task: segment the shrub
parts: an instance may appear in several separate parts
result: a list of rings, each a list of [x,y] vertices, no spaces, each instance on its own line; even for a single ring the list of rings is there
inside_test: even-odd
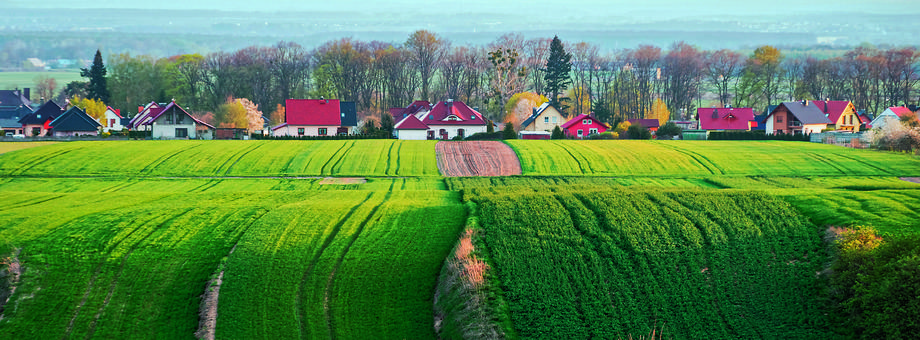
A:
[[[646,140],[651,139],[652,135],[648,128],[645,127],[640,124],[633,125],[629,125],[627,131],[627,135],[629,139],[641,139]]]
[[[668,122],[661,126],[656,133],[658,139],[671,139],[675,136],[680,136],[683,130],[673,122]]]
[[[503,131],[503,139],[517,139],[517,135],[511,123],[505,123]]]
[[[559,126],[556,126],[553,130],[551,135],[551,139],[565,139],[565,135],[564,133]]]
[[[465,138],[465,140],[501,140],[505,132],[500,131],[498,132],[484,132],[476,133]]]
[[[618,135],[615,134],[611,132],[603,132],[605,133],[596,134],[592,134],[588,136],[588,139],[599,140],[609,140],[618,138]]]

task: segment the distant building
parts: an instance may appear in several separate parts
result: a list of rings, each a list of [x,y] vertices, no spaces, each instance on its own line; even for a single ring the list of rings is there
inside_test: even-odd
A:
[[[48,100],[34,112],[21,117],[18,122],[22,125],[22,133],[27,137],[32,137],[49,136],[50,122],[52,121],[64,113],[65,110],[51,100]]]
[[[806,100],[798,102],[784,102],[775,107],[772,111],[768,113],[765,119],[766,129],[766,134],[796,134],[800,133],[809,134],[822,131],[829,125],[834,123],[815,105]]]
[[[883,129],[887,126],[891,124],[900,124],[900,117],[905,114],[908,114],[912,112],[909,108],[905,107],[889,107],[884,111],[880,114],[869,124],[871,128]]]
[[[145,131],[151,131],[151,137],[157,139],[214,139],[214,127],[195,118],[173,100],[172,102],[163,107],[155,103],[148,104],[147,108],[143,110],[142,115],[138,114],[137,120],[132,122],[135,129]]]
[[[633,125],[638,124],[648,129],[652,132],[656,132],[660,126],[660,121],[657,119],[629,119],[626,121]]]
[[[565,123],[565,119],[562,113],[551,103],[547,102],[537,108],[533,108],[533,113],[520,125],[520,131],[531,131],[535,132],[539,131],[548,132],[552,132],[556,127],[560,127]]]
[[[700,123],[700,130],[717,131],[748,131],[757,124],[755,120],[752,108],[698,108],[697,113]]]
[[[0,90],[0,109],[9,109],[16,108],[22,106],[26,106],[31,108],[33,104],[30,99],[30,88],[25,88],[21,90]]]
[[[97,136],[101,125],[97,120],[87,114],[80,107],[73,106],[55,119],[49,123],[52,136],[57,137],[86,136],[84,135]]]
[[[341,102],[337,99],[286,99],[285,104],[285,122],[272,128],[271,136],[292,136],[296,137],[311,136],[329,136],[355,134],[357,127],[356,106],[355,102]]]
[[[578,139],[582,139],[594,134],[598,134],[606,132],[610,128],[607,124],[602,122],[592,115],[588,114],[581,114],[566,122],[561,127],[566,136]]]
[[[399,139],[417,139],[420,131],[424,131],[426,139],[436,139],[445,140],[458,137],[463,138],[476,133],[486,132],[489,122],[484,119],[480,113],[460,101],[447,100],[439,102],[428,110],[419,109],[413,114],[406,115],[393,129]],[[413,121],[419,120],[420,125]],[[422,125],[427,129],[421,130]]]
[[[120,110],[114,109],[110,106],[108,106],[104,115],[102,126],[103,132],[121,131],[126,127],[122,124],[123,118],[120,113]]]

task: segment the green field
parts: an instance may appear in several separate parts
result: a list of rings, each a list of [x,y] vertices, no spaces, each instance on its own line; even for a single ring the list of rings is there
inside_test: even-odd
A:
[[[518,153],[524,175],[549,176],[571,175],[580,176],[644,176],[677,177],[721,175],[818,176],[920,176],[920,158],[868,150],[860,150],[815,143],[765,141],[598,141],[531,141],[513,140],[507,142]]]
[[[0,90],[12,90],[16,88],[22,89],[27,88],[32,89],[31,99],[37,103],[40,99],[38,95],[35,91],[35,85],[34,78],[41,76],[47,76],[55,79],[57,84],[57,91],[61,90],[69,83],[73,81],[84,81],[85,79],[80,76],[79,70],[71,71],[58,71],[36,72],[0,72]]]
[[[54,144],[56,142],[0,142],[0,154],[18,150],[26,149],[36,147],[50,145]]]
[[[481,295],[472,296],[494,314],[483,315],[511,338],[626,338],[662,329],[674,338],[833,338],[821,271],[829,259],[823,234],[827,226],[872,225],[884,236],[920,233],[920,186],[898,178],[920,175],[920,160],[915,156],[795,142],[509,141],[523,162],[524,176],[485,178],[443,178],[438,173],[434,141],[346,140],[338,141],[104,141],[55,143],[0,143],[0,260],[0,299],[13,281],[1,271],[15,258],[25,269],[0,319],[0,339],[63,338],[194,338],[204,293],[217,291],[216,338],[262,338],[281,339],[452,338],[455,333],[437,334],[433,326],[433,298],[439,275],[465,224],[479,232],[472,240],[489,269]],[[449,310],[473,313],[468,305],[458,305]]]
[[[262,176],[439,176],[433,141],[354,140],[312,141],[211,141],[175,140],[171,141],[129,141],[115,142],[105,141],[61,143],[40,148],[6,153],[0,159],[0,176],[120,176],[141,176],[145,177],[168,176],[241,176],[245,177]]]

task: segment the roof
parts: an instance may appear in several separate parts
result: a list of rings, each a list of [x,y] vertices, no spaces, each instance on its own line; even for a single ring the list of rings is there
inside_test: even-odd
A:
[[[340,116],[341,126],[350,126],[354,127],[357,126],[357,117],[356,102],[344,102],[344,101],[340,103],[340,109],[341,111]]]
[[[700,122],[700,129],[705,130],[750,130],[750,121],[755,119],[752,108],[698,108],[697,112]]]
[[[37,110],[20,118],[19,123],[26,125],[40,125],[53,120],[63,113],[63,109],[52,101],[50,100],[45,103]]]
[[[290,125],[339,126],[342,122],[341,118],[340,101],[337,99],[287,99],[285,102],[285,122]]]
[[[609,126],[598,119],[592,115],[588,114],[580,114],[561,125],[561,128],[565,129],[581,121],[586,118],[589,118],[596,122],[609,128]]]
[[[657,119],[628,119],[627,121],[631,124],[638,124],[644,127],[649,128],[656,128],[660,127],[660,121]]]
[[[53,120],[49,125],[56,131],[97,131],[101,124],[78,107],[74,106]]]
[[[147,119],[152,114],[156,114],[161,108],[156,102],[152,101],[145,106],[139,109],[139,113],[132,118],[127,126],[132,127],[136,127],[144,124]]]
[[[17,107],[21,105],[31,106],[32,104],[29,98],[25,96],[24,90],[0,90],[0,107]]]
[[[107,110],[111,111],[119,118],[123,118],[120,114],[120,110],[114,109],[110,106],[107,106]]]
[[[400,121],[394,126],[394,129],[399,130],[427,130],[430,128],[426,124],[422,123],[418,118],[413,115],[408,115]]]
[[[817,108],[827,115],[828,118],[833,122],[837,122],[842,114],[846,109],[850,103],[850,101],[811,101]]]
[[[149,125],[165,113],[171,110],[178,110],[183,113],[190,118],[197,124],[206,126],[210,128],[210,129],[214,129],[215,127],[196,118],[190,114],[183,108],[174,101],[161,108],[152,108],[149,110],[150,112],[146,117],[141,120],[139,124],[135,121],[135,126],[142,125]]]
[[[813,104],[805,105],[801,102],[795,101],[797,102],[783,102],[766,116],[769,117],[781,107],[785,107],[794,117],[804,124],[834,124],[817,106]]]
[[[21,128],[22,126],[23,125],[18,122],[18,119],[10,118],[0,118],[0,128]]]
[[[871,119],[864,113],[858,116],[859,119],[862,124],[867,124],[871,122]]]
[[[525,120],[521,125],[521,129],[525,128],[534,122],[548,107],[552,106],[551,102],[546,102],[539,107],[534,109],[532,115]],[[558,112],[559,110],[554,107]]]
[[[906,107],[889,107],[888,109],[890,110],[899,117],[903,116],[902,115],[911,113],[913,112]]]
[[[431,103],[427,101],[418,100],[413,102],[408,106],[404,108],[390,108],[389,110],[390,114],[394,117],[394,121],[401,121],[405,116],[410,115],[414,115],[420,112],[427,111],[431,109]]]
[[[486,125],[487,123],[483,118],[481,114],[460,101],[453,101],[450,100],[437,103],[421,120],[424,124],[431,125]]]
[[[34,112],[28,107],[23,105],[15,108],[4,108],[0,109],[0,119],[14,119],[12,120],[17,121],[22,117],[28,114]]]

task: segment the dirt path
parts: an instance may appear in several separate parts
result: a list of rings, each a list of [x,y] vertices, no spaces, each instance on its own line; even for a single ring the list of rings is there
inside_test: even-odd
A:
[[[522,174],[520,163],[514,151],[504,143],[496,141],[460,141],[456,142],[437,142],[436,147],[437,161],[440,172],[443,176],[452,177],[483,176],[506,176]]]
[[[920,184],[920,177],[902,177],[899,179],[906,181]]]

